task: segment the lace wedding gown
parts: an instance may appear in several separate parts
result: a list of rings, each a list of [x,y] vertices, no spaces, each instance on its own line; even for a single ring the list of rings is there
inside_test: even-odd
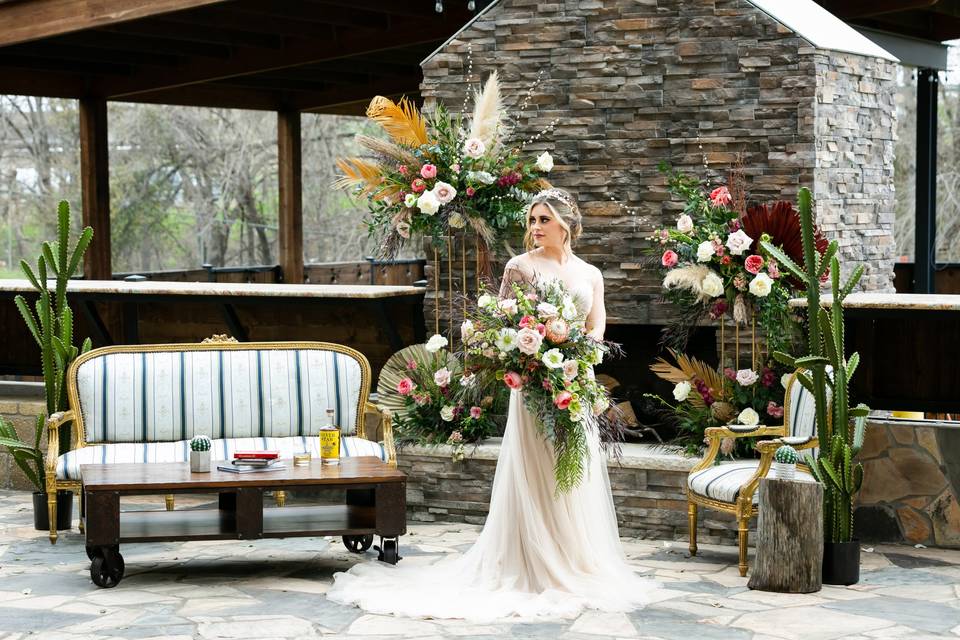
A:
[[[459,618],[479,622],[515,616],[523,618],[571,618],[586,608],[614,611],[626,611],[657,599],[658,584],[633,573],[621,549],[616,516],[603,452],[595,429],[588,432],[591,452],[583,481],[568,493],[556,494],[553,447],[538,435],[535,417],[526,409],[520,391],[511,391],[507,424],[493,482],[489,514],[476,543],[464,554],[441,560],[430,566],[393,566],[376,561],[357,564],[347,572],[334,575],[335,582],[327,596],[331,601],[356,605],[369,612],[425,618]],[[592,292],[589,285],[585,291],[572,291],[584,316],[588,313]]]

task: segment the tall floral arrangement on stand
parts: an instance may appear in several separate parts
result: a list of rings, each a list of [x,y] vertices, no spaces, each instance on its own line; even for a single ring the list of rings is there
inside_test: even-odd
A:
[[[523,225],[525,207],[533,193],[550,186],[545,177],[553,167],[553,158],[546,151],[536,158],[523,157],[519,147],[510,145],[497,72],[492,72],[482,90],[474,92],[474,109],[470,117],[452,113],[440,103],[431,114],[423,115],[410,100],[403,98],[397,103],[381,96],[374,97],[367,110],[367,116],[382,126],[389,140],[360,135],[356,141],[372,153],[372,158],[347,158],[336,161],[343,175],[335,184],[341,188],[351,189],[367,199],[370,211],[368,230],[378,240],[381,257],[392,258],[414,233],[432,238],[436,246],[442,246],[452,230],[471,229],[485,248],[490,248]]]
[[[665,417],[674,421],[687,448],[698,448],[705,428],[736,422],[744,424],[782,424],[784,387],[777,382],[787,370],[771,356],[774,351],[790,350],[802,337],[799,318],[787,305],[802,285],[790,272],[781,273],[782,255],[802,261],[803,249],[800,217],[792,203],[784,201],[746,208],[742,184],[738,180],[707,190],[699,180],[663,165],[659,168],[668,176],[669,191],[684,202],[684,209],[672,227],[657,229],[650,240],[663,270],[663,297],[678,308],[678,322],[665,330],[664,339],[677,366],[662,359],[650,368],[660,377],[675,384],[675,404],[656,398]],[[721,352],[719,367],[712,367],[682,354],[692,331],[705,319],[719,321]],[[742,333],[750,336],[749,367],[742,362],[740,347]],[[815,251],[822,255],[826,251],[827,241],[816,227],[813,231]],[[726,349],[725,331],[732,331],[735,343],[729,353]],[[732,440],[724,446],[732,454]]]

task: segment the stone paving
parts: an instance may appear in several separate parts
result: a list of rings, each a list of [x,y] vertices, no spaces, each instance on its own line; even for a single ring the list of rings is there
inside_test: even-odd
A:
[[[365,614],[356,608],[334,604],[323,597],[335,573],[355,563],[376,561],[373,550],[360,558],[347,552],[338,539],[298,538],[284,540],[133,544],[122,546],[128,573],[115,589],[98,589],[91,583],[81,535],[75,530],[63,534],[57,546],[50,546],[45,533],[33,530],[30,494],[0,491],[0,639],[156,639],[309,638],[390,639],[549,638],[555,640],[592,640],[628,638],[767,639],[897,638],[960,637],[960,551],[894,546],[867,547],[862,554],[862,581],[850,588],[828,587],[816,594],[794,595],[750,591],[736,570],[736,547],[703,545],[697,558],[688,557],[685,542],[624,539],[625,551],[638,572],[661,581],[666,599],[628,614],[585,612],[576,619],[541,622],[510,620],[481,625],[461,621],[415,620]],[[469,547],[480,529],[470,524],[413,524],[400,546],[406,563],[427,563]]]

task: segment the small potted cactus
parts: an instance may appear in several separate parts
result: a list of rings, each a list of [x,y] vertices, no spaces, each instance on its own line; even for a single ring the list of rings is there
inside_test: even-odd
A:
[[[775,478],[783,480],[790,480],[794,478],[796,470],[796,464],[799,460],[799,456],[796,450],[790,445],[782,445],[776,451],[774,455],[774,461],[772,465],[775,474]]]
[[[204,435],[199,435],[192,438],[190,442],[190,462],[191,472],[210,472],[210,461],[212,442],[208,436]]]

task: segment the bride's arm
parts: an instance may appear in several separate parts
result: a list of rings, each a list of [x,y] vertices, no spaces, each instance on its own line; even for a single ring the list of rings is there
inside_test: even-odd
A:
[[[514,292],[512,287],[513,283],[527,283],[532,282],[532,278],[522,269],[517,258],[512,258],[505,267],[498,297],[502,299],[514,297]]]
[[[586,327],[589,336],[597,340],[603,340],[606,326],[606,314],[604,302],[604,287],[602,274],[597,269],[593,289],[593,300],[591,310],[586,319]]]

